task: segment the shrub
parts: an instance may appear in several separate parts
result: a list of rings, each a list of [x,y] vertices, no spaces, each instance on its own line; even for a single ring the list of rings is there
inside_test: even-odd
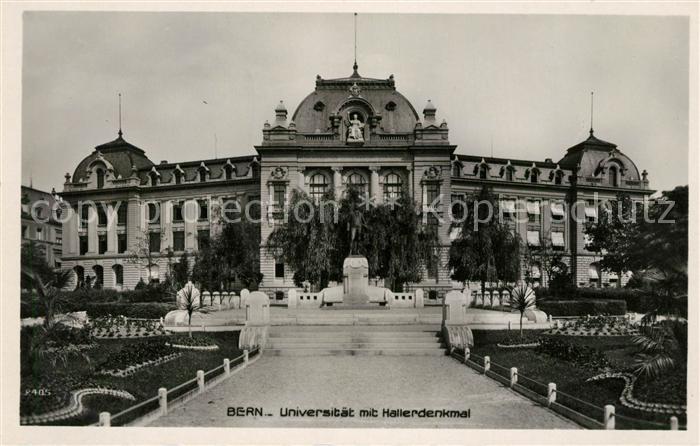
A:
[[[169,355],[177,351],[173,348],[168,346],[161,340],[149,340],[141,342],[142,341],[127,344],[118,351],[106,358],[97,368],[99,371],[116,370],[122,370],[130,366],[140,364],[158,359]]]
[[[165,316],[170,311],[175,309],[175,306],[161,303],[143,303],[137,304],[114,303],[110,304],[95,304],[89,305],[83,308],[91,318],[121,315],[130,318],[135,318],[158,319]]]
[[[544,301],[538,304],[541,310],[553,316],[574,316],[597,315],[624,315],[627,311],[626,302],[623,300],[592,300],[550,300]]]
[[[199,334],[193,334],[191,337],[185,334],[177,334],[169,337],[167,342],[172,345],[195,346],[201,347],[210,346],[217,346],[216,342],[211,338],[207,336]]]
[[[536,295],[538,300],[582,300],[590,299],[599,300],[624,300],[629,311],[641,313],[646,313],[655,307],[655,299],[650,293],[640,290],[625,288],[574,288],[564,291],[557,291],[550,288],[539,287],[535,289]]]
[[[571,342],[567,341],[551,336],[543,336],[540,340],[539,346],[537,346],[535,351],[539,354],[544,354],[570,362],[578,366],[594,370],[605,369],[610,367],[608,360],[603,352],[591,347],[577,345]]]

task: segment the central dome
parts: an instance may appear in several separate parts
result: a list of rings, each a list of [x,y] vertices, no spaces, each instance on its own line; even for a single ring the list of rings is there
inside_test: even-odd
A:
[[[317,75],[315,90],[311,93],[299,104],[292,117],[298,131],[304,133],[323,133],[331,131],[333,118],[349,119],[354,113],[363,122],[374,120],[381,131],[387,133],[409,133],[413,131],[419,117],[414,107],[395,87],[393,74],[387,79],[366,78],[359,75],[355,65],[353,75],[344,78],[324,79]]]

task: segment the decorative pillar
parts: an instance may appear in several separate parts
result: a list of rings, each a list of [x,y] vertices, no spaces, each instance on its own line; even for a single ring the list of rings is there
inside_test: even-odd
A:
[[[298,184],[298,188],[303,191],[305,191],[306,190],[305,177],[303,170],[303,168],[299,168],[298,172],[297,173]]]
[[[379,189],[379,176],[378,172],[381,167],[374,165],[368,167],[371,173],[370,184],[370,195],[372,200],[378,204],[381,200],[381,195]]]
[[[140,201],[138,197],[129,197],[127,204],[127,222],[126,227],[127,245],[127,249],[134,249],[137,243],[139,235],[143,230],[142,221],[142,210]]]
[[[407,166],[408,176],[408,188],[409,186],[408,192],[410,197],[414,199],[415,199],[414,194],[414,183],[413,185],[414,179],[414,174],[413,167],[411,166]]]
[[[114,205],[110,202],[107,206],[107,214],[108,218],[107,223],[107,253],[111,254],[115,254],[117,251],[117,234],[116,230],[117,226],[117,214],[114,209]]]
[[[98,250],[97,217],[97,211],[95,207],[97,204],[88,207],[88,227],[87,231],[88,239],[88,254],[97,254]]]
[[[160,203],[160,208],[161,216],[160,214],[161,233],[162,233],[161,237],[162,244],[160,249],[165,250],[170,247],[173,248],[172,223],[172,214],[173,204],[172,200],[167,200]]]
[[[183,211],[185,234],[185,250],[192,251],[196,249],[195,240],[196,242],[196,230],[198,214],[198,203],[194,200],[186,200],[183,205]]]
[[[343,187],[342,180],[342,173],[343,167],[334,166],[332,167],[333,173],[333,183],[335,194],[336,201],[342,196]]]
[[[69,218],[65,219],[62,224],[62,233],[63,237],[62,242],[62,250],[65,255],[77,255],[79,247],[78,240],[78,214],[71,208],[65,212],[69,213]]]

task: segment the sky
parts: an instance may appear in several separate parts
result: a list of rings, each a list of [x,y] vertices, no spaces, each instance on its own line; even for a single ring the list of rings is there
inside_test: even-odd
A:
[[[175,162],[252,154],[261,141],[263,122],[274,119],[274,107],[283,99],[291,115],[301,100],[313,90],[317,73],[325,78],[344,77],[353,73],[353,14],[296,14],[133,12],[26,12],[24,18],[22,109],[22,182],[40,189],[61,191],[65,173],[70,172],[100,144],[116,139],[118,127],[118,93],[122,94],[122,125],[125,139],[144,150],[152,162]],[[688,86],[689,22],[684,17],[515,15],[359,14],[357,21],[357,59],[362,76],[384,78],[394,73],[396,86],[420,113],[429,98],[437,108],[437,118],[448,120],[450,142],[457,145],[457,153],[532,160],[561,159],[567,148],[587,138],[591,119],[591,91],[594,91],[593,122],[596,137],[615,143],[641,170],[647,169],[652,189],[665,190],[688,183]]]

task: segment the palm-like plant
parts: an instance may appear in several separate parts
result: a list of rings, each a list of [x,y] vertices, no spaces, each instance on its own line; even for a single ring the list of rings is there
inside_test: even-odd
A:
[[[55,271],[52,278],[46,281],[41,276],[37,271],[29,267],[22,267],[22,275],[28,279],[36,291],[38,299],[44,307],[45,313],[44,325],[48,330],[53,327],[55,320],[54,316],[57,308],[57,304],[60,296],[60,290],[68,284],[72,276],[72,270],[61,270]]]
[[[687,324],[678,320],[669,320],[661,323],[642,327],[642,334],[633,338],[633,342],[640,349],[636,356],[634,369],[637,374],[644,375],[652,378],[660,376],[673,369],[684,362],[683,357],[687,351],[682,344],[687,333]]]
[[[512,309],[518,310],[520,314],[519,323],[519,331],[520,337],[522,340],[523,332],[522,323],[525,311],[535,306],[535,296],[533,290],[526,284],[522,284],[509,288],[510,294],[509,302]]]
[[[200,308],[200,291],[193,285],[191,281],[188,281],[183,288],[176,293],[176,297],[178,308],[187,312],[188,316],[188,331],[189,337],[192,337],[191,328],[191,322],[193,313]]]

